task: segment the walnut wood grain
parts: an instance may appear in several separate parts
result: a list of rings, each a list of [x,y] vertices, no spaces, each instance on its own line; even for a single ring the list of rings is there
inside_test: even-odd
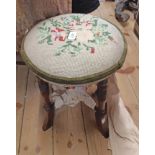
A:
[[[49,128],[53,126],[54,116],[55,111],[54,102],[51,102],[49,98],[49,87],[48,83],[38,78],[38,83],[41,94],[43,97],[45,103],[44,104],[44,108],[47,113],[47,114],[44,120],[43,127],[42,126],[43,131],[45,131],[49,129]]]
[[[98,89],[97,87],[96,95],[98,100],[98,106],[95,107],[95,112],[96,110],[95,115],[96,121],[98,128],[103,136],[106,138],[110,137],[109,136],[108,118],[107,115],[107,104],[106,100],[107,88],[108,79],[106,79],[102,81],[97,84]]]

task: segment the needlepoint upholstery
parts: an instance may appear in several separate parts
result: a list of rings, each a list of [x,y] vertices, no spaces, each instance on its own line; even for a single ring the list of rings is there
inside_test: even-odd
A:
[[[26,36],[23,41],[22,47],[21,54],[26,63],[27,63],[37,75],[49,81],[62,84],[83,84],[93,82],[105,78],[109,75],[113,73],[122,66],[125,59],[126,53],[126,43],[124,38],[122,34],[118,28],[111,23],[101,18],[86,14],[66,14],[50,18],[39,23],[30,30]],[[73,40],[69,39],[69,36],[72,31],[75,35]]]

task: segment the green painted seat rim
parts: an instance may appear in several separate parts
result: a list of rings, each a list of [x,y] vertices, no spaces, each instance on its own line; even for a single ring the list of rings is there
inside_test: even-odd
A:
[[[20,53],[23,60],[30,69],[38,76],[47,81],[59,84],[77,85],[90,83],[98,81],[104,79],[115,72],[122,67],[123,64],[125,60],[127,52],[127,44],[124,36],[120,29],[117,26],[105,19],[98,17],[99,18],[108,22],[117,28],[117,29],[120,33],[122,37],[124,42],[124,46],[123,53],[120,59],[116,64],[105,70],[101,72],[96,73],[89,75],[75,78],[71,78],[59,76],[57,76],[49,74],[35,66],[26,54],[26,52],[24,50],[24,42],[26,35],[24,38],[22,42]],[[64,14],[67,15],[72,15],[70,14]],[[57,16],[53,17],[54,18]]]

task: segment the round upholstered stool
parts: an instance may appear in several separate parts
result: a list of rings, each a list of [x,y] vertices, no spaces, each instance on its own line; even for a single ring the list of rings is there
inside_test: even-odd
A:
[[[32,71],[36,74],[38,78],[40,91],[44,98],[46,103],[44,107],[48,115],[48,119],[46,119],[43,126],[43,130],[46,130],[53,125],[54,111],[54,103],[49,98],[49,87],[48,83],[52,83],[54,85],[62,85],[66,87],[83,85],[88,86],[89,84],[96,83],[97,85],[97,89],[95,93],[98,99],[98,106],[95,107],[96,113],[95,113],[97,124],[102,134],[106,137],[108,135],[104,129],[102,119],[105,115],[106,111],[105,109],[106,105],[106,98],[107,78],[117,70],[121,67],[125,59],[126,53],[126,44],[123,36],[119,29],[111,23],[105,20],[91,15],[81,14],[66,14],[47,19],[41,22],[36,25],[30,30],[26,36],[23,41],[21,52],[22,58]]]

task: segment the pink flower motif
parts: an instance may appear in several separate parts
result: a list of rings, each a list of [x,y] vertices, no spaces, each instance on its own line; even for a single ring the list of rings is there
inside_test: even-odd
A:
[[[51,31],[53,35],[52,35],[55,41],[58,39],[60,41],[64,41],[65,40],[65,36],[64,36],[60,33],[65,31],[64,30],[60,28],[55,28],[57,29],[51,30]]]
[[[65,31],[63,29],[57,28],[55,29],[59,32]]]
[[[65,30],[58,28],[55,29],[50,31],[53,32],[61,32]]]
[[[95,53],[95,48],[91,47],[91,52],[92,54]]]
[[[53,39],[55,39],[55,41],[59,38],[57,36]]]
[[[59,41],[64,41],[66,39],[62,36],[59,36]]]
[[[90,25],[91,23],[88,21],[86,21],[86,26]]]

